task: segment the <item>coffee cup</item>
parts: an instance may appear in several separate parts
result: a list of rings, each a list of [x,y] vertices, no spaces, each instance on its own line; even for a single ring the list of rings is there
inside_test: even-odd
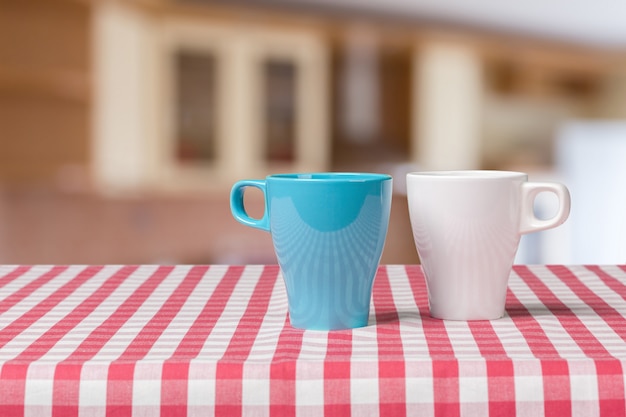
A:
[[[522,235],[555,227],[563,223],[568,217],[570,208],[570,196],[567,188],[562,184],[549,182],[529,182],[526,173],[503,171],[432,171],[407,173],[407,193],[410,219],[416,248],[425,274],[431,317],[453,320],[489,320],[504,316],[507,287],[515,256]],[[558,210],[552,218],[540,219],[534,213],[534,201],[537,195],[544,192],[553,193],[558,199]]]
[[[392,190],[392,179],[390,175],[369,173],[332,173],[300,173],[271,175],[262,180],[242,180],[233,185],[230,197],[231,211],[234,218],[242,224],[270,232],[286,288],[290,322],[293,327],[306,329],[327,330],[354,328],[367,325],[368,321],[372,286],[379,264],[388,228]],[[246,187],[255,187],[263,192],[265,204],[263,217],[256,219],[247,214],[244,204],[244,195]]]

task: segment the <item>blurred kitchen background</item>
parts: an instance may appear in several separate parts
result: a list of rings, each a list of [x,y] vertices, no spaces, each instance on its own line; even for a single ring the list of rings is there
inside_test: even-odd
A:
[[[223,1],[193,0],[0,0],[0,263],[276,263],[269,234],[240,225],[231,218],[228,200],[230,187],[236,180],[289,171],[373,171],[394,174],[395,194],[383,263],[418,263],[411,233],[404,189],[404,173],[420,169],[509,169],[529,172],[531,180],[560,180],[572,189],[573,211],[566,226],[551,232],[524,237],[517,262],[536,263],[625,263],[626,255],[626,4],[608,0],[503,2],[496,0],[451,1],[419,0]],[[253,189],[245,195],[251,214],[262,215],[261,194]],[[550,216],[550,195],[537,204],[538,214]]]

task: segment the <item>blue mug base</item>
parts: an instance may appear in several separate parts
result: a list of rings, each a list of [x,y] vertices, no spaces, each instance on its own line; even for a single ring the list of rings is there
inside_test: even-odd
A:
[[[329,317],[324,320],[317,320],[313,321],[309,320],[299,320],[290,316],[290,323],[292,327],[305,330],[327,331],[338,330],[345,330],[364,327],[368,325],[369,315],[369,310],[367,313],[359,317],[353,318],[339,318]]]

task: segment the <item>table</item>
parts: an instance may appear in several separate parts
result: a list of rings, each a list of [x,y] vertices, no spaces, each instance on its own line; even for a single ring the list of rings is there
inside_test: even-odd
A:
[[[346,331],[303,331],[289,327],[286,295],[277,265],[0,266],[0,416],[124,416],[295,415],[468,416],[568,416],[625,415],[626,305],[626,266],[515,266],[510,278],[506,317],[495,321],[455,322],[430,319],[422,269],[416,265],[381,265],[374,284],[370,326]]]

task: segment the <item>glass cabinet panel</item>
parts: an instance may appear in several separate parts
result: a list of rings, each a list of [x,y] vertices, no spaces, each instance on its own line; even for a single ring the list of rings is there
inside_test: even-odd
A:
[[[216,156],[216,72],[216,65],[215,58],[211,53],[201,52],[180,51],[175,55],[176,76],[176,117],[175,150],[177,160],[181,162],[204,163],[211,163]]]
[[[263,65],[264,87],[264,104],[263,109],[265,120],[266,159],[271,162],[293,162],[295,157],[295,143],[297,120],[297,97],[296,93],[297,79],[297,69],[295,63],[287,60],[267,59]]]

